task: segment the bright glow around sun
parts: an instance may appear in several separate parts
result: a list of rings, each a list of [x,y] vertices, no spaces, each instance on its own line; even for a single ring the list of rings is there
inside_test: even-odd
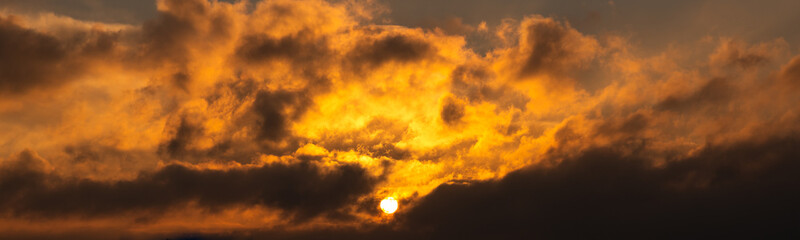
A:
[[[392,214],[393,213],[397,210],[398,206],[398,202],[393,197],[389,197],[385,199],[383,199],[380,203],[380,207],[382,211],[388,214]]]

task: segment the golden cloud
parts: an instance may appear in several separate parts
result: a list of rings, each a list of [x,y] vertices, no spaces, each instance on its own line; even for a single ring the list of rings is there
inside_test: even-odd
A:
[[[547,207],[571,208],[564,202],[594,199],[642,218],[641,211],[622,202],[656,208],[661,202],[652,199],[668,196],[666,206],[687,210],[747,193],[732,188],[766,178],[775,190],[796,179],[780,168],[795,169],[797,135],[800,56],[789,60],[784,39],[754,44],[722,37],[705,56],[679,48],[645,56],[622,35],[585,35],[565,21],[536,15],[491,26],[481,23],[481,32],[497,32],[493,50],[478,54],[457,31],[428,30],[376,23],[374,15],[385,11],[371,1],[269,0],[251,4],[198,0],[158,0],[158,16],[137,26],[92,23],[49,14],[46,19],[4,12],[0,22],[0,155],[0,219],[0,233],[50,237],[36,232],[61,222],[54,235],[69,236],[88,228],[98,236],[152,238],[187,232],[244,234],[306,238],[327,230],[343,236],[436,236],[457,233],[456,228],[481,228],[484,218],[526,219],[519,214],[542,215],[535,219],[536,231],[518,230],[507,224],[495,229],[513,236],[547,236],[562,223],[597,230],[585,222],[571,220]],[[387,195],[399,199],[401,207],[392,219],[382,214],[377,203]],[[566,215],[607,214],[597,206],[580,204]],[[726,208],[714,208],[711,214],[758,203],[741,200]],[[523,205],[524,199],[536,199],[536,204]],[[22,226],[33,219],[42,223]],[[653,216],[666,217],[659,209]]]

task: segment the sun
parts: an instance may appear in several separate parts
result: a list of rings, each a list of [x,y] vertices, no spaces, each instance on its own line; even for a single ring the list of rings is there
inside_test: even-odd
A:
[[[393,214],[398,208],[398,204],[397,200],[392,197],[386,197],[388,198],[384,199],[380,202],[380,207],[382,211],[388,214]]]

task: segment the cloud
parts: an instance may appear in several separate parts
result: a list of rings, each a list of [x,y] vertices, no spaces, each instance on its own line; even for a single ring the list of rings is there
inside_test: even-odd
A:
[[[375,118],[366,123],[363,127],[344,132],[335,132],[326,133],[317,140],[324,148],[336,151],[345,151],[356,150],[366,155],[377,158],[384,157],[388,157],[392,159],[406,159],[410,157],[411,153],[408,149],[404,149],[397,144],[403,137],[403,133],[408,131],[408,126],[391,120],[386,118]]]
[[[78,0],[11,0],[4,2],[3,8],[26,13],[43,13],[52,12],[61,15],[68,15],[80,19],[84,19],[96,21],[133,24],[138,23],[154,16],[156,12],[156,7],[152,1],[124,1],[104,0],[89,2]]]
[[[427,19],[420,22],[420,26],[453,35],[466,35],[481,29],[479,27],[470,25],[463,22],[463,19],[459,17],[448,17],[450,18],[436,19]],[[483,25],[485,31],[485,22]]]
[[[534,16],[525,19],[521,24],[520,29],[519,49],[517,54],[520,54],[520,67],[519,71],[520,77],[525,77],[539,75],[543,73],[565,73],[568,69],[580,66],[593,58],[599,47],[597,42],[594,38],[585,36],[569,26],[558,22],[550,18],[545,18],[538,16]]]
[[[3,213],[21,217],[49,217],[62,218],[70,216],[92,217],[142,213],[154,214],[195,202],[199,207],[212,211],[234,206],[264,206],[284,211],[287,216],[298,221],[332,213],[355,202],[359,197],[370,192],[378,181],[358,165],[344,164],[327,170],[306,161],[293,164],[267,164],[262,166],[224,169],[198,169],[176,164],[168,165],[154,172],[144,172],[134,179],[108,182],[83,179],[63,178],[42,170],[45,164],[31,152],[23,152],[16,160],[2,164],[3,176],[0,180],[3,194],[0,203],[4,209]]]
[[[465,114],[464,106],[456,100],[452,98],[445,98],[443,102],[441,113],[441,118],[446,124],[450,125],[454,125],[458,123]]]
[[[166,153],[169,157],[176,158],[187,155],[189,153],[188,148],[194,139],[196,139],[203,134],[203,128],[196,123],[192,123],[190,119],[184,116],[175,130],[174,137],[169,140],[162,145],[159,150],[161,152]]]
[[[727,100],[731,98],[734,94],[735,89],[728,83],[728,80],[721,78],[715,78],[710,80],[704,85],[701,88],[687,96],[669,96],[654,107],[658,110],[676,111],[680,112],[700,108],[711,105],[716,106],[722,105]]]
[[[324,236],[334,236],[356,239],[403,239],[419,237],[428,237],[440,239],[484,239],[488,237],[519,238],[580,238],[587,237],[636,238],[644,236],[659,238],[676,238],[692,236],[727,237],[790,237],[798,234],[792,220],[800,211],[795,202],[800,200],[800,195],[790,189],[800,180],[795,173],[800,166],[795,160],[800,154],[794,147],[800,141],[794,133],[784,136],[774,136],[761,140],[749,140],[721,146],[708,145],[689,156],[680,157],[661,164],[652,154],[642,152],[630,154],[620,145],[590,148],[572,157],[560,160],[554,165],[534,165],[510,173],[504,177],[496,180],[442,184],[428,195],[404,204],[407,208],[398,214],[395,224],[389,228],[375,226],[359,230],[328,229],[294,232],[252,230],[240,233],[218,235],[223,237],[258,236],[279,239],[315,239]]]
[[[800,166],[794,160],[800,153],[791,147],[799,142],[794,135],[787,137],[777,137],[762,141],[746,141],[727,146],[707,146],[693,155],[658,166],[648,155],[627,155],[614,148],[593,148],[551,167],[531,167],[511,173],[499,180],[460,184],[442,185],[416,203],[414,207],[399,217],[404,227],[410,231],[437,238],[448,239],[480,239],[499,236],[511,238],[634,237],[646,236],[671,238],[692,236],[729,237],[765,236],[786,237],[797,234],[790,219],[800,211],[794,203],[800,196],[790,189],[799,180],[794,173]]]
[[[309,104],[309,100],[303,92],[297,92],[275,91],[276,92],[261,91],[256,96],[254,101],[253,110],[260,118],[257,122],[259,128],[258,135],[258,139],[274,141],[281,141],[290,134],[288,125],[291,120],[296,119],[302,115]]]
[[[0,57],[0,92],[10,95],[19,95],[34,90],[50,89],[68,83],[84,73],[89,65],[88,59],[101,57],[108,54],[113,50],[116,40],[115,34],[103,32],[98,30],[86,33],[80,38],[68,42],[50,35],[26,28],[18,24],[18,19],[13,16],[4,17],[0,16],[0,49],[3,53]]]
[[[316,59],[320,60],[325,59],[325,55],[329,54],[324,39],[314,39],[310,32],[300,32],[295,35],[284,36],[278,39],[274,39],[267,36],[246,36],[242,44],[237,51],[240,56],[247,61],[254,62],[266,61],[277,58],[289,59],[297,62],[298,66],[309,64]]]
[[[452,18],[452,29],[434,30],[387,24],[374,1],[270,0],[252,2],[159,0],[155,17],[133,26],[84,21],[51,14],[0,18],[0,62],[0,94],[0,126],[0,235],[24,238],[71,236],[142,239],[191,237],[304,239],[335,238],[339,239],[632,237],[650,233],[677,237],[720,233],[727,229],[748,237],[763,229],[778,234],[790,233],[792,208],[795,164],[800,98],[794,92],[799,61],[789,42],[780,39],[758,42],[712,35],[691,41],[677,36],[667,50],[639,44],[635,36],[659,30],[657,26],[640,33],[586,30],[583,23],[537,15],[495,22],[488,20],[475,32],[472,20]],[[394,216],[383,215],[376,204],[388,195],[400,200],[400,209]],[[617,21],[601,12],[603,21]],[[475,34],[448,35],[467,30]]]
[[[784,66],[783,67],[780,73],[781,80],[793,86],[797,86],[800,81],[800,56],[797,56],[793,58],[792,57],[791,61]]]
[[[497,76],[488,68],[479,64],[468,64],[455,68],[451,73],[451,92],[456,96],[467,99],[473,104],[485,101],[494,103],[501,108],[505,108],[514,107],[521,110],[526,110],[526,105],[530,98],[523,93],[510,86],[502,84],[497,84]]]
[[[430,44],[423,40],[411,35],[395,34],[388,34],[374,39],[367,39],[360,43],[349,55],[350,63],[354,68],[366,70],[378,67],[388,62],[405,63],[417,61],[430,57],[435,54],[434,47]]]
[[[188,61],[188,59],[178,59],[189,57],[192,45],[191,43],[195,42],[197,37],[205,36],[212,39],[224,36],[227,26],[221,24],[224,20],[223,16],[213,16],[211,7],[209,2],[196,0],[186,1],[159,1],[159,13],[157,18],[146,22],[142,26],[142,32],[144,53],[150,56],[156,60],[173,58],[171,60],[182,61]]]

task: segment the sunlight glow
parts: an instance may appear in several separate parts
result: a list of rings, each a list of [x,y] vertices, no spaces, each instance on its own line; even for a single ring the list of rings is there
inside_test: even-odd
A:
[[[388,214],[393,214],[398,208],[398,202],[393,197],[389,197],[385,199],[383,199],[380,203],[380,207],[382,211]]]

